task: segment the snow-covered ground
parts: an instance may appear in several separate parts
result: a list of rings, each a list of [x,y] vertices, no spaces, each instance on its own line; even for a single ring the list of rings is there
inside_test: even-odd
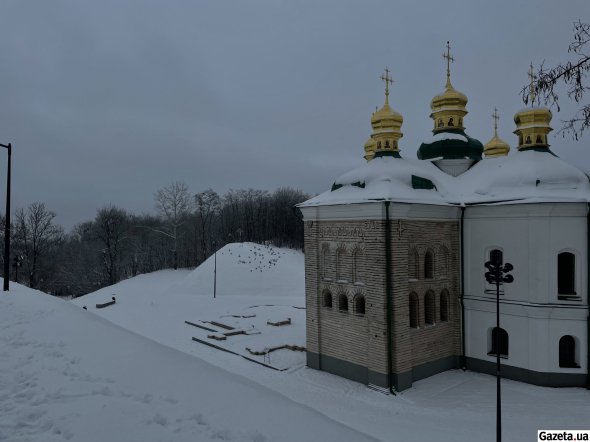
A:
[[[162,271],[133,278],[68,303],[12,284],[10,294],[0,295],[0,441],[49,441],[67,439],[78,441],[291,440],[357,441],[368,440],[493,440],[495,427],[495,377],[455,369],[415,383],[414,387],[395,396],[380,394],[354,382],[306,368],[304,353],[286,349],[271,352],[269,356],[252,356],[245,348],[258,351],[282,345],[304,346],[305,336],[303,255],[298,252],[245,243],[228,245],[217,254],[217,298],[213,299],[213,256],[195,270]],[[590,392],[583,389],[551,389],[503,380],[503,427],[505,440],[535,440],[537,428],[590,429]],[[109,301],[114,293],[117,304],[98,310],[94,304]],[[216,340],[207,336],[237,332],[248,332]],[[277,327],[266,323],[289,319],[292,323]],[[268,364],[283,371],[273,370],[241,356]],[[210,342],[233,353],[213,348],[200,342]],[[184,320],[210,329],[214,332],[186,324]]]

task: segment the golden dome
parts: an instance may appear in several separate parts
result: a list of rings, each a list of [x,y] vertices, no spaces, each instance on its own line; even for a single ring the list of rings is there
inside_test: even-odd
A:
[[[390,106],[388,102],[388,98],[386,95],[386,100],[382,108],[377,111],[372,115],[371,119],[371,123],[373,130],[387,129],[391,129],[395,128],[399,129],[403,123],[403,118],[401,114],[393,110]]]
[[[371,137],[369,137],[369,138],[365,144],[364,147],[365,154],[364,158],[368,161],[373,158],[377,145],[376,141]]]
[[[389,75],[389,71],[387,68],[381,78],[386,83],[385,92],[385,102],[383,106],[371,116],[371,124],[373,131],[370,138],[365,145],[365,159],[369,162],[374,156],[391,155],[399,157],[399,153],[398,140],[403,137],[401,130],[403,119],[402,115],[391,108],[389,104],[389,84],[394,83]]]
[[[499,137],[497,133],[497,122],[499,118],[497,111],[495,108],[493,116],[494,122],[494,136],[489,142],[484,145],[484,153],[486,158],[490,158],[502,156],[506,156],[510,150],[510,146]]]
[[[435,134],[439,132],[451,130],[464,130],[463,119],[467,113],[466,107],[468,100],[466,95],[456,90],[452,85],[450,78],[450,62],[454,60],[450,53],[450,43],[447,41],[447,53],[442,55],[447,61],[447,78],[444,92],[434,97],[431,101],[431,108],[432,112],[430,116],[434,121],[434,126],[433,131]]]
[[[526,108],[515,114],[514,119],[517,127],[514,132],[519,138],[518,150],[539,149],[548,149],[550,145],[548,143],[548,133],[553,130],[550,126],[552,115],[551,111],[547,108],[534,106],[535,100],[534,82],[535,78],[532,63],[529,72],[530,84],[531,108]]]

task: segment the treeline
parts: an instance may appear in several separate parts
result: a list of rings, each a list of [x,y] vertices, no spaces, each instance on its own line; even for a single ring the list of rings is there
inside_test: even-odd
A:
[[[272,193],[267,191],[250,189],[232,190],[221,196],[211,189],[192,195],[184,183],[177,182],[158,191],[154,196],[156,214],[133,214],[120,207],[109,206],[98,209],[95,219],[78,224],[68,233],[54,222],[56,214],[47,208],[44,203],[33,203],[28,208],[17,210],[11,221],[11,279],[54,295],[77,297],[132,276],[166,268],[193,267],[200,264],[216,250],[229,242],[248,241],[273,244],[277,246],[302,249],[303,245],[303,226],[294,209],[295,205],[309,198],[304,192],[289,188],[281,188]],[[3,245],[5,235],[2,228],[1,239]]]

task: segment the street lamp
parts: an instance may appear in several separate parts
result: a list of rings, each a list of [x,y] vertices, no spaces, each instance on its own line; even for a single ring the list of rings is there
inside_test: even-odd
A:
[[[213,246],[215,250],[214,255],[214,291],[213,293],[215,299],[216,297],[216,270],[217,266],[216,262],[217,245],[217,241],[214,240],[213,242]]]
[[[12,148],[10,142],[8,145],[0,144],[0,146],[8,149],[7,183],[6,207],[5,220],[5,239],[4,262],[4,278],[3,291],[9,291],[9,274],[10,264],[9,260],[10,254],[10,198],[11,190],[10,192],[11,178],[11,154]]]
[[[500,325],[499,302],[499,288],[501,283],[512,283],[514,280],[513,276],[506,273],[513,271],[513,265],[509,263],[502,265],[502,257],[501,253],[492,253],[491,260],[484,264],[488,270],[485,274],[486,281],[491,284],[496,284],[496,327],[494,331],[496,347],[497,376],[497,405],[496,428],[496,441],[501,442],[501,398],[500,381],[501,377],[500,352]]]

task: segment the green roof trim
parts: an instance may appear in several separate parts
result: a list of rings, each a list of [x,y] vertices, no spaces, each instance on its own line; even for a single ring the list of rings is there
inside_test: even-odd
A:
[[[521,151],[531,151],[543,152],[548,153],[556,157],[558,157],[555,153],[551,151],[549,147],[541,146],[529,146],[531,147],[526,147],[518,149]]]
[[[339,189],[340,188],[344,186],[341,184],[337,184],[334,182],[331,188],[331,192],[332,192]]]
[[[401,156],[398,151],[386,150],[378,150],[380,151],[376,151],[373,157],[374,158],[390,156],[397,158],[401,158]]]
[[[483,145],[479,140],[470,137],[462,130],[456,129],[454,130],[446,130],[443,132],[439,132],[435,135],[439,135],[444,133],[457,134],[464,136],[467,140],[455,139],[443,139],[435,141],[431,143],[422,143],[419,148],[417,153],[418,159],[427,160],[436,158],[451,159],[462,159],[469,158],[477,161],[482,159]]]
[[[361,188],[365,188],[365,182],[362,182],[358,181],[350,184],[353,186],[355,186]]]
[[[414,175],[411,176],[412,183],[412,187],[415,189],[424,189],[428,190],[435,189],[436,191],[436,187],[432,181],[426,178],[421,177]]]

